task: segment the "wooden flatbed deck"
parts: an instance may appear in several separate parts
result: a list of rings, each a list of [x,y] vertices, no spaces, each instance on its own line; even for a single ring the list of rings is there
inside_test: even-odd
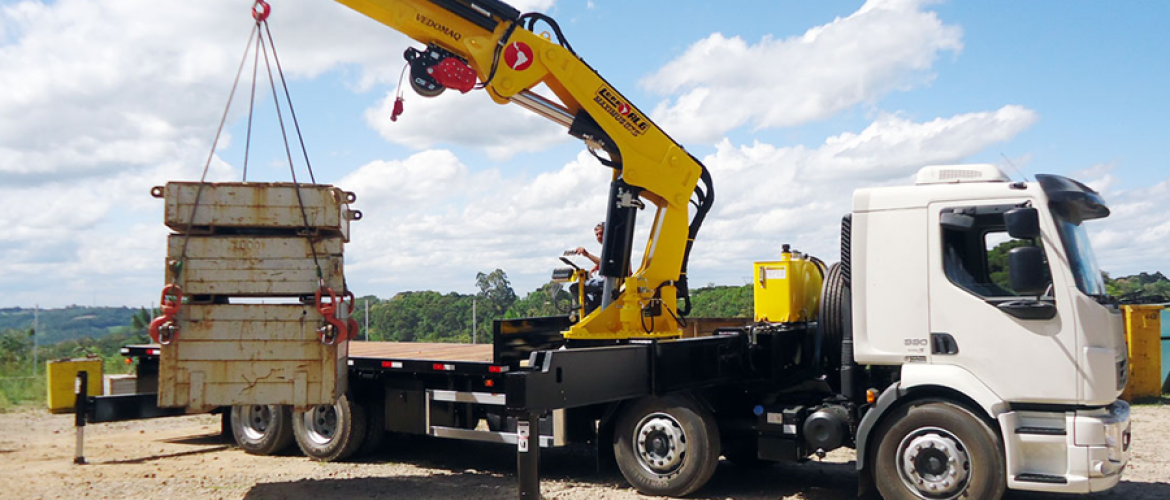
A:
[[[460,362],[493,362],[493,349],[491,344],[460,344],[438,343],[390,342],[369,342],[355,341],[350,343],[349,356],[353,358],[367,358],[405,360],[449,361]]]

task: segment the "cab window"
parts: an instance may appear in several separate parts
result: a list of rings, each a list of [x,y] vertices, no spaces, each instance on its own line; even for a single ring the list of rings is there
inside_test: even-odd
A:
[[[1016,297],[1022,295],[1011,288],[1008,269],[1008,252],[1013,248],[1040,243],[1011,238],[1004,227],[1003,213],[1016,205],[999,205],[997,206],[959,207],[944,209],[942,215],[942,259],[945,275],[952,284],[974,295],[987,299]],[[1047,262],[1043,273],[1050,279]]]

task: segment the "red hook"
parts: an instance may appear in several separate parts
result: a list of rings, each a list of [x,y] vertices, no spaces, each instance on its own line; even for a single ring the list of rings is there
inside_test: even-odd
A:
[[[269,4],[263,0],[256,0],[256,1],[252,9],[252,15],[257,22],[264,22],[269,16],[271,12],[271,8]]]
[[[355,297],[352,292],[347,290],[345,293],[345,298],[348,305],[347,313],[350,315],[347,321],[348,330],[349,330],[348,340],[352,340],[358,337],[360,330],[359,324],[356,319],[354,319],[352,315],[355,308]]]
[[[391,120],[396,122],[398,118],[404,111],[404,99],[400,96],[398,96],[395,101],[392,112],[391,116]]]
[[[336,317],[338,302],[338,298],[335,292],[330,288],[322,286],[315,292],[315,302],[317,311],[323,316],[326,323],[336,329],[336,335],[332,336],[328,335],[329,326],[324,326],[318,330],[321,341],[327,345],[331,345],[342,339],[348,339],[348,325],[344,322]],[[329,297],[329,302],[323,301],[323,292],[327,293]]]
[[[148,332],[151,338],[160,345],[170,345],[179,331],[174,322],[174,317],[182,307],[183,292],[177,284],[168,284],[163,288],[160,300],[160,308],[163,314],[151,321]],[[166,333],[160,336],[160,330],[166,330]]]

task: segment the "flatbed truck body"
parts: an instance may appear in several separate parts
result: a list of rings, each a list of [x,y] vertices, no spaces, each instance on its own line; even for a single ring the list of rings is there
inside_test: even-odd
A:
[[[1039,174],[1037,183],[1012,183],[993,166],[924,168],[914,187],[859,190],[853,212],[842,219],[841,262],[825,268],[812,284],[821,290],[819,302],[789,309],[819,309],[813,320],[711,322],[680,338],[581,339],[563,334],[575,324],[567,317],[496,320],[492,346],[353,342],[347,361],[348,390],[332,407],[251,411],[248,417],[266,425],[248,429],[260,438],[286,415],[303,452],[320,460],[339,460],[390,432],[511,444],[516,447],[520,498],[539,498],[539,449],[578,443],[595,446],[599,462],[615,461],[628,481],[642,493],[682,497],[705,485],[722,456],[732,462],[799,461],[842,447],[856,448],[859,489],[874,487],[889,499],[997,499],[1007,489],[1086,494],[1115,486],[1129,458],[1130,430],[1128,404],[1115,398],[1126,385],[1128,366],[1119,309],[1105,294],[1082,222],[1109,215],[1097,192],[1071,179]],[[158,376],[157,346],[128,346],[124,354],[138,358],[139,394],[127,397],[79,397],[79,423],[182,414],[182,409],[158,409],[152,389]],[[992,281],[988,255],[1000,241],[1019,240],[1008,255],[1009,284]],[[770,276],[793,276],[768,265],[758,266],[755,280],[773,287]],[[804,259],[784,249],[780,263]],[[705,322],[680,318],[686,329]]]

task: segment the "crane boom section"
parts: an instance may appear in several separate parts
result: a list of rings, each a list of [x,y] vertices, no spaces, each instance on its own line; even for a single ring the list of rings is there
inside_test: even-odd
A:
[[[697,226],[691,228],[688,205],[706,169],[561,41],[553,41],[548,34],[537,34],[524,27],[518,11],[497,0],[336,0],[426,45],[439,47],[466,61],[493,100],[501,104],[514,102],[528,108],[553,106],[553,115],[572,116],[573,120],[558,120],[592,148],[605,149],[614,170],[614,182],[622,189],[612,189],[609,203],[628,210],[642,198],[658,207],[639,268],[631,271],[628,264],[605,265],[605,261],[629,260],[629,241],[624,252],[605,244],[602,271],[614,285],[602,307],[580,320],[565,336],[571,339],[615,339],[678,336],[679,330],[675,284],[685,279],[685,260]],[[561,103],[537,98],[531,90],[544,83]],[[607,241],[614,231],[615,207],[607,211]]]

